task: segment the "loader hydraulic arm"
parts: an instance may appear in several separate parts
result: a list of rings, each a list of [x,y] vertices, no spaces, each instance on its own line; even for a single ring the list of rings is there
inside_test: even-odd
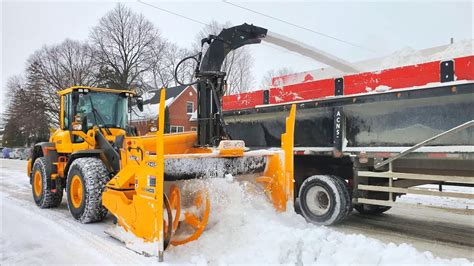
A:
[[[197,60],[197,66],[194,75],[197,79],[193,84],[197,84],[198,100],[198,141],[197,145],[201,147],[212,146],[217,146],[219,141],[227,137],[224,129],[224,125],[221,113],[221,100],[224,93],[225,78],[226,73],[220,70],[226,57],[230,52],[248,44],[260,43],[267,33],[267,29],[244,23],[241,25],[222,30],[218,36],[212,35],[202,40],[202,46],[207,43],[209,46],[203,57],[202,52],[193,57],[188,57]]]

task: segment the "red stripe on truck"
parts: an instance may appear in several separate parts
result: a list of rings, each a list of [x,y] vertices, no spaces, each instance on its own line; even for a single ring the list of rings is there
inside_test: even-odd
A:
[[[454,59],[455,63],[454,65],[455,71],[456,80],[474,80],[474,56],[466,56],[468,57],[463,57]]]
[[[334,95],[334,79],[326,79],[324,80],[320,80],[297,84],[288,85],[281,88],[274,88],[270,89],[270,95],[269,104],[275,104],[287,102],[316,99]]]
[[[374,72],[369,72],[345,76],[344,79],[344,95],[347,95],[361,93],[365,93],[376,90],[380,86],[386,86],[392,89],[407,88],[415,86],[419,86],[434,82],[440,82],[440,62],[431,62],[415,65],[395,68]]]
[[[234,110],[250,108],[263,104],[263,90],[258,90],[260,91],[256,91],[247,93],[243,93],[235,95],[228,95],[223,97],[223,109],[226,110]]]

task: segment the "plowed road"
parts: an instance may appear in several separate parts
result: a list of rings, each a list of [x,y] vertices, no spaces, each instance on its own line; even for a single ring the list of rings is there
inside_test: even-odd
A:
[[[428,263],[433,261],[432,257],[413,253],[406,255],[403,248],[392,245],[380,246],[374,238],[384,243],[411,244],[420,252],[431,251],[433,256],[446,259],[465,258],[474,262],[474,217],[437,210],[411,210],[395,208],[381,216],[364,216],[355,212],[341,225],[329,227],[311,227],[296,215],[284,216],[257,208],[250,213],[235,200],[227,208],[234,206],[236,211],[227,215],[226,221],[223,216],[215,218],[227,224],[216,224],[198,243],[172,249],[168,258],[176,263],[189,262],[203,263],[236,262],[259,262],[259,256],[244,257],[253,251],[258,252],[267,263],[290,263],[289,256],[294,248],[298,249],[296,261],[309,258],[299,253],[306,251],[316,259],[306,261],[334,264],[339,259],[348,263],[355,262],[363,263],[370,257],[358,254],[361,245],[373,245],[365,249],[379,248],[370,252],[371,256],[376,256],[380,251],[392,252],[398,259],[406,257],[409,261],[416,257],[424,256],[421,262]],[[31,194],[31,188],[25,173],[26,161],[0,159],[0,167],[1,222],[2,236],[0,248],[3,262],[12,263],[26,263],[39,264],[72,262],[77,263],[147,263],[151,261],[124,249],[123,245],[103,234],[104,227],[112,223],[109,216],[104,223],[89,224],[85,225],[75,222],[68,212],[64,196],[62,206],[56,209],[39,210],[34,204]],[[239,245],[240,240],[256,244],[262,236],[268,238],[263,247]],[[350,251],[357,253],[354,257],[340,258],[336,251],[348,253]],[[383,261],[386,256],[382,254],[376,260],[375,264],[397,263],[397,261]],[[232,194],[239,187],[233,183],[230,190],[222,194]],[[279,241],[277,250],[269,246]],[[60,246],[61,251],[55,252],[53,245]],[[272,235],[257,235],[266,230]],[[224,214],[227,209],[215,210]],[[351,236],[345,234],[359,234],[362,236]],[[299,239],[307,235],[309,239]],[[328,242],[335,247],[327,247]],[[265,227],[257,227],[262,223]],[[299,245],[304,246],[300,251]],[[247,215],[241,216],[242,212]]]

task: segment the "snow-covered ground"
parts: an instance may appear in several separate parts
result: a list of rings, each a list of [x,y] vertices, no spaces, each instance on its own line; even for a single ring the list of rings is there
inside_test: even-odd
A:
[[[306,223],[302,217],[292,212],[281,214],[276,213],[262,195],[248,191],[251,187],[230,179],[214,179],[207,184],[212,194],[212,209],[209,227],[198,240],[183,246],[171,247],[165,252],[165,263],[233,264],[237,263],[268,264],[349,264],[353,263],[382,265],[406,263],[410,264],[473,265],[468,259],[441,259],[429,252],[420,252],[408,244],[386,244],[378,240],[358,234],[348,234],[339,232],[329,227],[317,226]],[[109,216],[105,222],[85,225],[75,222],[68,212],[64,198],[62,205],[58,209],[39,210],[31,198],[31,189],[25,174],[25,161],[0,159],[1,240],[0,245],[2,265],[15,264],[62,264],[71,263],[118,264],[147,264],[156,262],[156,258],[143,257],[125,248],[123,244],[109,237],[103,233],[106,227],[112,226],[112,220]]]
[[[457,209],[474,209],[474,200],[472,199],[459,198],[447,197],[435,197],[424,195],[418,195],[408,194],[400,197],[397,201],[402,202],[416,204],[422,204],[427,206],[440,207],[450,208]],[[472,187],[442,186],[443,191],[474,194],[474,188]],[[438,185],[422,185],[417,188],[427,189],[435,191],[438,191]]]

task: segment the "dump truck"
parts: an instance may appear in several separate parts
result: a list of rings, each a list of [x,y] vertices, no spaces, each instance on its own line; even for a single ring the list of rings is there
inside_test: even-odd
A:
[[[249,147],[262,148],[277,146],[280,140],[279,135],[284,129],[284,113],[295,103],[298,111],[295,128],[294,158],[295,176],[294,194],[296,207],[308,221],[318,224],[328,225],[340,222],[351,213],[352,207],[364,214],[380,214],[395,206],[419,208],[433,208],[429,206],[397,202],[398,197],[405,194],[424,195],[439,197],[454,197],[466,199],[474,199],[471,187],[474,182],[474,57],[470,55],[374,71],[321,78],[309,72],[275,77],[271,88],[252,92],[225,96],[223,102],[226,130],[232,138],[244,140]],[[442,190],[446,185],[467,187],[468,193],[451,192]],[[417,186],[433,183],[437,189],[425,189]],[[473,209],[456,209],[457,212],[473,214]]]

